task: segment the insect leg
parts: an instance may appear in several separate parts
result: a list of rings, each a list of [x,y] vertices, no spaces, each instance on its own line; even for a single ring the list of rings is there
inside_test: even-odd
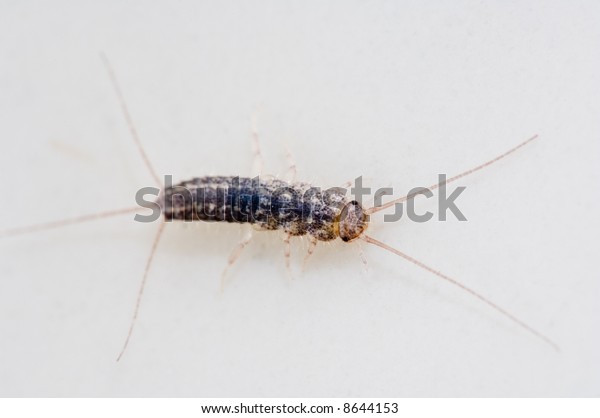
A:
[[[363,250],[363,248],[360,242],[358,242],[357,249],[358,247],[359,254],[365,270],[365,272],[368,271],[368,261]]]
[[[258,111],[255,111],[252,117],[252,142],[253,146],[254,158],[252,169],[252,176],[258,176],[263,173],[264,161],[263,156],[261,150],[258,132]]]
[[[347,189],[351,187],[353,183],[353,181],[349,181],[351,180],[347,181],[338,187],[344,188],[342,189]]]
[[[288,169],[284,177],[285,180],[289,182],[293,182],[296,180],[297,170],[297,166],[295,161],[289,149],[286,146],[286,157],[288,164]]]
[[[355,180],[351,180],[344,182],[342,185],[338,186],[345,189],[347,189],[353,186],[355,183],[357,179],[353,179]],[[373,179],[372,177],[367,177],[359,176],[363,179],[361,180],[365,180],[372,183]]]
[[[252,230],[248,230],[242,239],[236,246],[232,251],[229,257],[227,266],[224,269],[221,276],[220,285],[221,293],[224,289],[225,283],[227,273],[229,269],[237,260],[244,249],[250,242],[252,238]]]
[[[313,254],[317,244],[318,240],[314,237],[311,235],[309,235],[309,244],[308,251],[304,259],[302,270],[305,271],[307,263],[309,259],[312,255]]]
[[[286,268],[289,276],[290,280],[294,278],[293,277],[291,270],[291,234],[287,233],[286,234],[283,241],[284,243],[284,252]]]

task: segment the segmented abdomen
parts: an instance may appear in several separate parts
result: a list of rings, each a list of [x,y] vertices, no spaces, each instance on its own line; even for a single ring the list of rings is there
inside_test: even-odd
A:
[[[229,176],[208,176],[192,179],[166,188],[159,202],[166,220],[251,223],[268,230],[281,229],[293,235],[303,235],[308,233],[321,240],[330,240],[336,238],[337,234],[335,224],[342,208],[346,202],[345,189],[336,188],[323,191],[306,183],[289,183],[278,179],[244,178]]]

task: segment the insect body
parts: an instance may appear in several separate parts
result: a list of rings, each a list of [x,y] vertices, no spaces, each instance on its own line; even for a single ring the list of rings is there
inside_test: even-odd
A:
[[[347,242],[358,238],[367,227],[367,216],[358,202],[347,200],[345,188],[334,188],[323,191],[306,183],[292,182],[271,178],[267,179],[213,176],[196,178],[165,189],[162,195],[157,202],[166,221],[176,220],[191,221],[223,221],[235,223],[249,223],[262,230],[275,230],[280,229],[291,236],[310,235],[314,240],[327,241],[339,238]]]

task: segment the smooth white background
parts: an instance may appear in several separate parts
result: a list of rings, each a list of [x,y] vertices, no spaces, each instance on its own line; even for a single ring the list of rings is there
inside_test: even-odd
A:
[[[225,293],[219,294],[219,277],[229,254],[245,230],[237,225],[167,226],[150,275],[136,331],[123,361],[115,362],[127,331],[143,269],[157,226],[136,223],[128,216],[57,230],[0,240],[0,396],[598,396],[600,392],[600,286],[597,269],[599,121],[600,73],[598,7],[596,2],[277,2],[0,2],[0,152],[2,211],[0,229],[131,206],[136,189],[154,184],[134,147],[98,53],[103,50],[113,63],[148,155],[159,172],[180,179],[211,174],[246,175],[251,168],[250,119],[257,108],[267,173],[284,173],[286,145],[295,156],[300,178],[328,188],[363,174],[374,187],[393,186],[398,193],[437,182],[437,173],[455,174],[491,158],[536,133],[541,139],[500,163],[459,183],[468,188],[457,201],[469,222],[383,223],[379,214],[368,232],[474,288],[558,342],[560,353],[458,289],[376,247],[364,248],[369,265],[365,272],[356,246],[339,242],[319,247],[304,274],[299,271],[308,243],[298,239],[293,242],[294,283],[287,282],[280,234],[260,232],[231,272]],[[437,210],[433,199],[417,203],[418,210]]]

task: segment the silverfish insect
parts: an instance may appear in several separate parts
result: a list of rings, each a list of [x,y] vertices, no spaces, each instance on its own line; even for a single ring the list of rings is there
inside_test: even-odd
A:
[[[558,345],[548,337],[473,289],[401,251],[366,234],[370,220],[369,216],[411,199],[421,193],[417,192],[393,200],[381,205],[365,208],[358,202],[347,197],[344,188],[333,188],[323,192],[309,184],[295,181],[296,168],[289,154],[291,180],[272,178],[250,178],[231,176],[205,176],[163,187],[157,199],[153,203],[164,219],[159,226],[147,259],[128,331],[117,361],[121,359],[127,348],[136,323],[144,290],[154,255],[158,246],[165,224],[171,221],[249,223],[259,230],[284,232],[284,254],[288,270],[290,265],[290,241],[292,236],[308,236],[309,246],[305,261],[313,254],[318,243],[339,239],[347,243],[360,240],[388,251],[462,289],[558,351]],[[100,54],[132,138],[142,159],[157,185],[163,186],[143,148],[114,71],[105,55]],[[1,231],[0,237],[7,237],[137,212],[141,207],[127,208]],[[535,135],[518,145],[484,163],[429,187],[431,191],[488,167],[535,140],[539,136]],[[250,231],[237,245],[231,253],[221,279],[221,283],[228,269],[238,258],[251,239]],[[262,172],[262,156],[255,122],[253,123],[254,171]]]

